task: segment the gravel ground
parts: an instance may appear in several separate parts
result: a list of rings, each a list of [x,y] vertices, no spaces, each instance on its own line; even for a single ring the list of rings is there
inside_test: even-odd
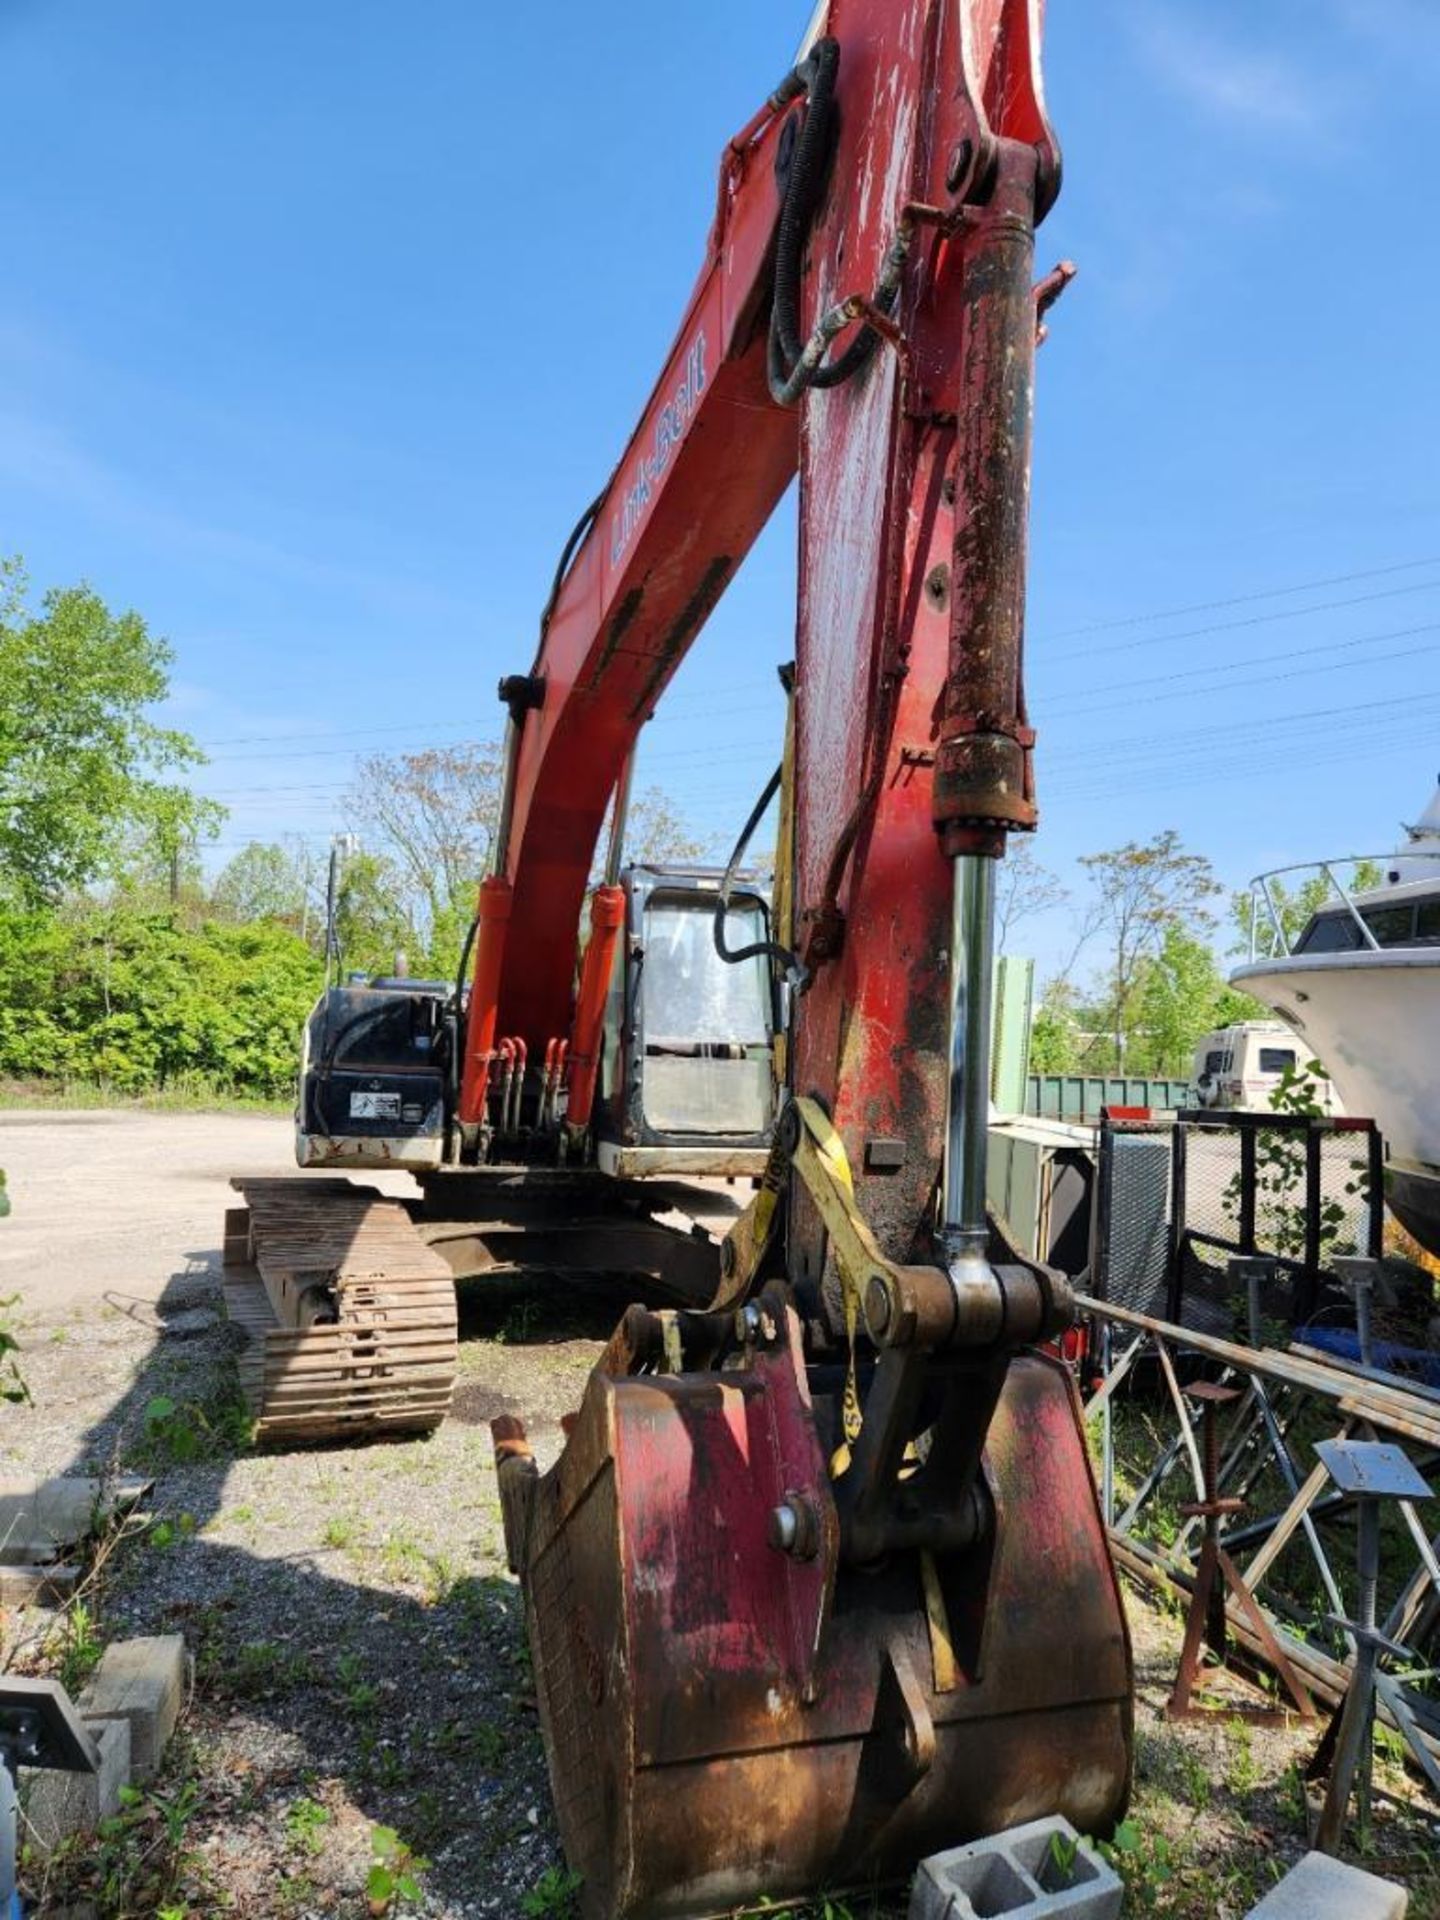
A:
[[[377,1829],[392,1829],[427,1865],[401,1911],[440,1920],[567,1913],[516,1587],[506,1573],[487,1422],[497,1411],[523,1409],[544,1465],[617,1309],[614,1299],[543,1300],[516,1289],[469,1294],[462,1303],[461,1375],[452,1417],[432,1439],[274,1457],[237,1448],[230,1330],[219,1321],[218,1237],[228,1166],[217,1155],[243,1146],[245,1171],[283,1170],[287,1139],[274,1121],[105,1115],[110,1177],[125,1185],[124,1262],[149,1264],[111,1286],[97,1212],[70,1199],[83,1170],[44,1194],[23,1168],[89,1139],[70,1116],[30,1116],[0,1138],[34,1265],[9,1259],[34,1406],[0,1408],[3,1471],[144,1471],[156,1477],[149,1518],[116,1543],[85,1601],[101,1636],[182,1630],[196,1659],[193,1693],[162,1779],[102,1842],[29,1879],[41,1914],[85,1898],[101,1920],[171,1920],[231,1912],[253,1917],[364,1916]],[[1130,1595],[1138,1675],[1136,1797],[1121,1866],[1131,1890],[1126,1912],[1235,1920],[1304,1848],[1295,1768],[1313,1746],[1313,1734],[1247,1729],[1234,1720],[1172,1728],[1159,1716],[1179,1655],[1177,1616]],[[1410,1880],[1414,1920],[1440,1916],[1436,1815],[1406,1803],[1401,1775],[1385,1771],[1374,1863]],[[8,1664],[81,1674],[91,1658],[86,1627],[23,1615],[6,1621]],[[837,1920],[898,1920],[904,1903],[870,1895],[827,1910]]]

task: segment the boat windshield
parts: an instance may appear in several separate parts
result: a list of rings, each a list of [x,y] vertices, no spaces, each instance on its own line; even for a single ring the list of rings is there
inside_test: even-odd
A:
[[[1440,946],[1440,895],[1393,905],[1377,905],[1359,908],[1359,915],[1375,946],[1382,948]],[[1296,954],[1313,954],[1361,950],[1369,945],[1353,912],[1343,906],[1319,911],[1310,920],[1293,949]]]

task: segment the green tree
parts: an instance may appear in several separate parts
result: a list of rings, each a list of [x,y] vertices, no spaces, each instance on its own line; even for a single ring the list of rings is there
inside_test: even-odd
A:
[[[268,1095],[282,1094],[293,1084],[300,1028],[320,988],[320,962],[292,932],[273,925],[227,926],[211,921],[192,929],[180,915],[90,904],[82,911],[0,910],[0,1075],[91,1078],[129,1094],[184,1080]]]
[[[0,884],[21,901],[38,904],[112,869],[138,840],[156,847],[166,865],[217,824],[221,811],[166,775],[199,763],[204,757],[188,734],[156,725],[150,710],[168,694],[171,651],[135,612],[112,613],[89,586],[50,590],[33,611],[23,566],[15,560],[0,563]]]
[[[692,829],[662,789],[652,785],[632,798],[627,819],[624,852],[627,861],[639,864],[691,864],[703,860],[713,850],[695,836]],[[603,855],[604,838],[602,834],[601,849]]]
[[[430,952],[430,937],[435,928],[418,928],[404,906],[406,889],[394,863],[384,856],[361,849],[348,854],[341,865],[336,893],[336,931],[342,972],[390,973],[398,952],[406,952],[415,971],[415,962],[436,963],[447,976],[459,958],[459,940],[453,938],[454,911],[447,907],[436,937],[438,944],[450,940],[438,960]]]
[[[346,820],[357,830],[370,857],[380,863],[367,871],[366,885],[372,890],[383,874],[392,895],[390,906],[408,925],[411,944],[426,952],[444,942],[448,952],[458,953],[457,927],[461,935],[474,909],[476,891],[491,857],[500,804],[501,761],[494,744],[478,742],[397,755],[369,755],[360,761],[345,803]]]
[[[1165,830],[1144,844],[1132,841],[1120,847],[1080,858],[1093,886],[1093,913],[1097,930],[1108,936],[1110,952],[1103,974],[1104,997],[1118,1072],[1126,1073],[1129,1036],[1138,1017],[1140,980],[1147,963],[1160,951],[1166,932],[1177,924],[1198,937],[1209,933],[1215,922],[1208,901],[1222,890],[1206,857],[1187,851],[1175,830]]]
[[[242,924],[270,920],[299,932],[318,950],[323,942],[323,908],[316,899],[318,863],[304,842],[281,843],[252,841],[231,858],[216,877],[210,896],[213,909],[220,918]]]
[[[1013,951],[1011,943],[1016,931],[1026,920],[1059,906],[1068,899],[1068,891],[1055,874],[1041,864],[1035,856],[1030,838],[1015,836],[1004,859],[999,863],[996,876],[995,943],[997,955]]]
[[[1228,986],[1211,945],[1174,921],[1164,929],[1159,951],[1145,962],[1139,979],[1132,1049],[1142,1049],[1142,1057],[1131,1064],[1157,1075],[1189,1076],[1196,1042],[1207,1032],[1245,1019],[1267,1017],[1258,1003]]]
[[[1029,1062],[1029,1071],[1038,1074],[1066,1074],[1076,1071],[1081,1047],[1072,988],[1066,980],[1058,978],[1047,982],[1032,1020]]]

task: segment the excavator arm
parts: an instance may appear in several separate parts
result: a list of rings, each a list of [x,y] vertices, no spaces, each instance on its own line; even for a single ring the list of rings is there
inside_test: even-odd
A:
[[[496,1056],[567,1060],[572,1126],[588,1113],[599,1006],[619,921],[602,885],[577,993],[572,955],[598,835],[644,722],[794,473],[799,475],[799,596],[777,872],[777,938],[792,985],[783,1110],[759,1192],[722,1247],[721,1284],[707,1311],[630,1308],[590,1378],[559,1458],[542,1477],[515,1419],[495,1425],[510,1564],[521,1575],[556,1807],[586,1920],[659,1920],[897,1876],[928,1850],[1059,1810],[1091,1832],[1119,1817],[1129,1783],[1132,1690],[1124,1621],[1069,1375],[1043,1348],[1071,1313],[1064,1278],[1016,1257],[989,1225],[984,1200],[994,874],[1009,834],[1036,824],[1021,658],[1034,360],[1040,316],[1069,270],[1034,284],[1034,235],[1060,184],[1039,78],[1040,0],[831,0],[795,66],[725,150],[708,256],[666,367],[615,475],[566,550],[531,673],[508,680],[507,786],[497,868],[482,890],[459,1120],[480,1129]]]

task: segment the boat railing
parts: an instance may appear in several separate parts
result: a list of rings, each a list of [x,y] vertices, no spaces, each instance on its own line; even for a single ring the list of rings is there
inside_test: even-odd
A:
[[[1365,949],[1380,950],[1381,945],[1355,903],[1354,893],[1374,891],[1373,884],[1357,889],[1352,878],[1356,871],[1366,866],[1387,869],[1397,861],[1434,861],[1440,873],[1440,851],[1392,848],[1384,853],[1371,855],[1352,854],[1327,860],[1314,860],[1277,868],[1251,879],[1248,920],[1249,960],[1253,962],[1289,957],[1293,951],[1293,940],[1300,936],[1314,912],[1338,900],[1353,921]],[[1301,874],[1325,880],[1327,890],[1290,934],[1285,927],[1284,909],[1294,907],[1294,898],[1286,898],[1283,883],[1288,876]],[[1342,869],[1353,875],[1349,885],[1341,876]]]

